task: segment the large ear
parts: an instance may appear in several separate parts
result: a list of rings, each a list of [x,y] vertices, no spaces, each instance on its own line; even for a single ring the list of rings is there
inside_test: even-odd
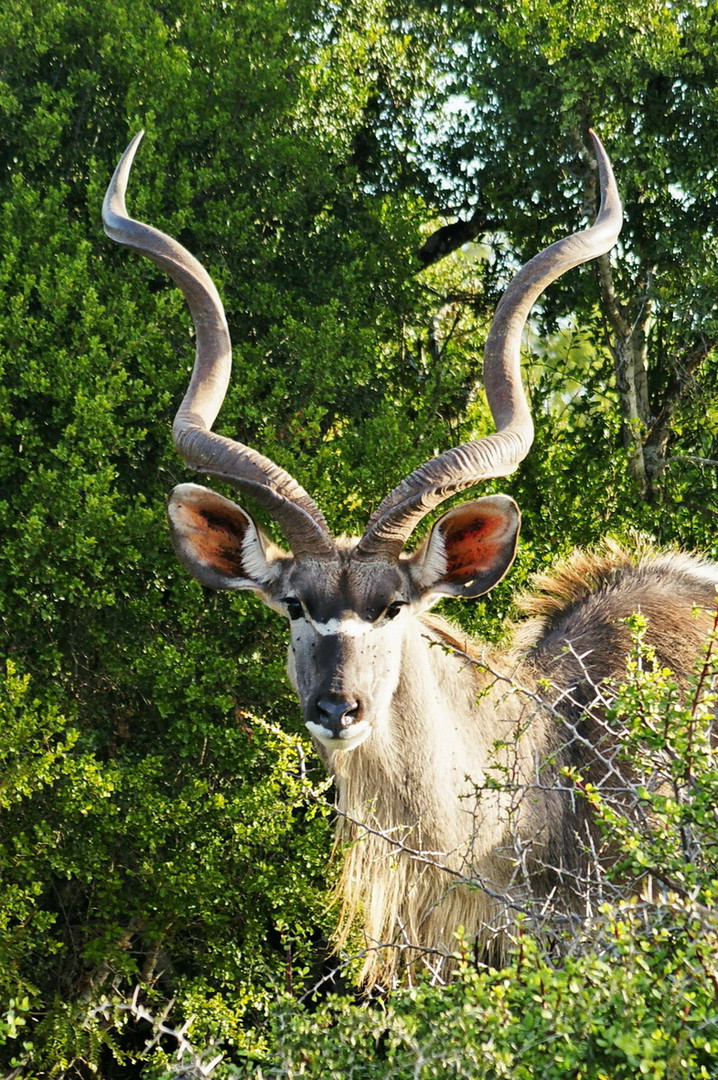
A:
[[[183,484],[175,487],[168,501],[168,514],[173,545],[178,558],[190,573],[203,584],[214,589],[252,589],[265,594],[279,575],[282,565],[289,557],[267,539],[251,518],[240,506],[208,489],[194,484]]]
[[[447,512],[435,524],[428,538],[410,559],[414,579],[422,594],[432,593],[468,597],[477,597],[489,591],[506,573],[514,560],[520,524],[520,512],[515,502],[507,496],[498,495],[481,498],[461,505]]]

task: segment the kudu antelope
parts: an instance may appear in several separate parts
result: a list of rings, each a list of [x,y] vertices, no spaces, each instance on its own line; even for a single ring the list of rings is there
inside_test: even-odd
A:
[[[512,474],[530,449],[534,429],[520,378],[520,340],[531,306],[549,284],[571,268],[608,252],[617,239],[623,215],[610,163],[598,139],[593,136],[601,183],[601,205],[594,225],[552,244],[519,270],[499,304],[485,347],[484,384],[497,430],[486,437],[444,452],[407,476],[375,510],[360,540],[334,539],[318,506],[290,475],[255,450],[211,432],[230,376],[230,340],[222,304],[208,273],[178,242],[127,215],[124,194],[140,134],[120,160],[102,206],[105,229],[111,238],[144,254],[170,275],[186,297],[196,330],[196,359],[191,383],[173,424],[176,447],[189,468],[230,483],[269,511],[287,539],[291,555],[270,542],[242,507],[202,486],[181,483],[170,495],[168,510],[173,543],[180,561],[201,583],[215,589],[252,590],[290,621],[289,671],[316,747],[337,783],[339,838],[347,841],[342,878],[345,932],[360,912],[368,951],[362,977],[366,985],[388,984],[401,966],[397,954],[421,955],[440,975],[448,969],[441,958],[456,948],[456,930],[499,949],[506,912],[531,890],[538,895],[563,894],[574,904],[592,823],[581,800],[575,800],[558,772],[565,763],[596,771],[591,745],[606,735],[590,719],[575,727],[599,684],[622,671],[631,639],[624,620],[639,609],[648,619],[648,638],[662,662],[682,672],[691,668],[709,624],[708,609],[714,606],[718,566],[683,554],[630,555],[607,548],[599,555],[581,555],[548,578],[534,604],[533,628],[516,649],[501,653],[465,640],[428,610],[443,596],[477,598],[499,581],[514,560],[520,511],[510,497],[495,495],[460,504],[442,515],[415,552],[404,551],[408,538],[421,519],[441,502],[483,480]],[[550,711],[536,705],[536,687],[554,686]],[[493,783],[499,769],[508,774],[506,783]]]

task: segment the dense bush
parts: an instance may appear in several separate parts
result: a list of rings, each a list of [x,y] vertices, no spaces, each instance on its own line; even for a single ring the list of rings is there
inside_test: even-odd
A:
[[[360,1007],[346,997],[284,996],[271,1011],[271,1034],[265,1047],[220,1062],[216,1053],[212,1072],[215,1076],[348,1078],[509,1078],[564,1077],[624,1080],[638,1076],[712,1078],[718,1076],[718,850],[715,807],[718,803],[715,721],[718,638],[713,633],[687,693],[679,690],[671,672],[657,667],[642,641],[643,624],[636,620],[636,649],[623,684],[601,691],[607,726],[622,736],[615,768],[630,766],[631,773],[619,792],[611,779],[603,791],[572,777],[599,814],[616,858],[596,887],[607,897],[576,934],[575,927],[561,935],[543,910],[540,922],[519,921],[507,965],[499,970],[474,964],[470,942],[456,942],[463,963],[453,985],[436,987],[427,980]],[[624,900],[626,880],[643,880],[641,893]],[[208,1065],[211,1061],[187,1047],[180,1059]],[[168,1055],[158,1073],[172,1065]]]
[[[166,535],[163,504],[172,483],[187,477],[170,443],[170,420],[186,386],[194,347],[181,297],[149,263],[113,246],[101,233],[98,208],[116,160],[135,130],[148,129],[128,193],[131,212],[174,233],[205,262],[221,289],[236,345],[235,376],[218,429],[261,447],[312,491],[336,531],[355,529],[406,471],[445,447],[486,431],[491,422],[476,380],[487,320],[512,261],[574,226],[584,188],[566,135],[582,125],[587,100],[625,168],[628,229],[615,282],[631,312],[648,295],[655,314],[648,348],[653,413],[669,425],[668,456],[648,491],[637,485],[597,287],[589,271],[555,294],[529,333],[534,357],[526,372],[537,420],[536,449],[518,477],[486,488],[511,490],[524,507],[525,539],[512,580],[474,606],[446,605],[466,626],[498,639],[514,588],[559,551],[637,526],[658,540],[708,548],[715,543],[716,456],[714,184],[693,150],[715,136],[712,5],[674,5],[659,18],[661,37],[623,32],[613,45],[611,17],[624,27],[624,6],[606,2],[591,38],[591,68],[583,70],[581,19],[558,66],[546,5],[456,5],[205,0],[15,0],[0,9],[0,645],[0,1065],[17,1078],[161,1076],[180,1062],[216,1076],[260,1075],[557,1075],[716,1075],[714,938],[715,780],[711,747],[674,699],[668,676],[637,677],[617,698],[615,718],[646,776],[647,831],[603,808],[631,867],[642,866],[669,891],[660,902],[605,911],[560,961],[534,942],[530,925],[505,972],[467,969],[451,989],[420,985],[372,1006],[311,996],[328,969],[331,793],[312,751],[302,741],[298,711],[286,684],[280,621],[252,598],[207,594],[177,567]],[[441,212],[475,210],[468,174],[486,206],[485,241],[419,272],[415,252]],[[650,86],[661,81],[666,116],[649,139]],[[679,786],[677,801],[648,783],[656,768]],[[675,130],[679,119],[691,133],[689,167]],[[631,4],[630,27],[656,5]],[[612,73],[613,48],[620,54],[625,85]],[[532,135],[526,110],[544,118]]]

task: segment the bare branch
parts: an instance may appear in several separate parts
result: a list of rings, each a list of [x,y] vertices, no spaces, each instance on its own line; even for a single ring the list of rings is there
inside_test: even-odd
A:
[[[436,263],[467,243],[474,241],[490,228],[489,221],[482,210],[477,209],[469,220],[460,219],[453,223],[441,227],[429,236],[417,253],[417,257],[425,267]]]

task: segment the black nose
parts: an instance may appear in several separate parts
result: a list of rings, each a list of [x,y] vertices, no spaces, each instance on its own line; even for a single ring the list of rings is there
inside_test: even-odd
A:
[[[358,718],[360,709],[359,702],[353,699],[337,698],[327,696],[317,700],[316,707],[319,722],[336,737],[340,737],[342,730],[351,726]]]

